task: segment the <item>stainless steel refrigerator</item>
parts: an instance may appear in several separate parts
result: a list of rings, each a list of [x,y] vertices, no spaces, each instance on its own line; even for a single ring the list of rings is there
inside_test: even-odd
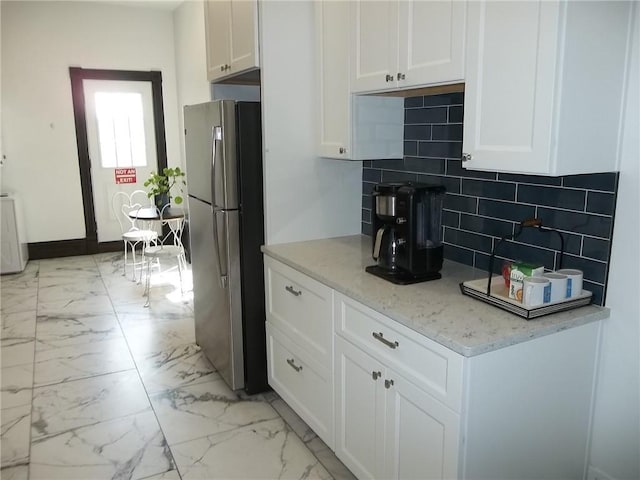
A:
[[[233,390],[244,388],[249,394],[267,390],[263,261],[260,247],[264,241],[261,120],[259,103],[224,100],[184,107],[190,244],[193,282],[196,341],[223,378]]]

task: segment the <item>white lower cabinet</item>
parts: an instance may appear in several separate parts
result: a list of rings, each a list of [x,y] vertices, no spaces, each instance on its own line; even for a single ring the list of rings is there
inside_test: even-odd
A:
[[[458,415],[407,380],[400,374],[340,337],[335,338],[336,399],[336,454],[358,478],[455,478],[457,474],[457,462],[459,419]]]
[[[267,325],[267,355],[269,384],[319,436],[329,447],[333,448],[334,440],[333,379],[333,350],[332,289],[318,282],[290,267],[265,256],[265,294]]]
[[[600,324],[592,322],[469,357],[465,357],[374,310],[273,259],[265,257],[269,384],[314,430],[359,479],[448,479],[583,478],[589,433]],[[514,329],[524,320],[514,317]]]
[[[327,445],[333,448],[333,387],[332,376],[329,370],[321,366],[293,341],[267,321],[267,335],[268,377],[270,385],[298,414],[316,433]]]

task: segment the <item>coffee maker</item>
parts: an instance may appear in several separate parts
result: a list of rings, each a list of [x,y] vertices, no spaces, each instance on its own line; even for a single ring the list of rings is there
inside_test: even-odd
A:
[[[443,246],[440,239],[442,210],[445,188],[441,185],[434,185],[411,182],[403,183],[383,183],[375,185],[373,193],[374,204],[373,221],[373,258],[378,263],[365,268],[367,272],[401,285],[416,283],[441,278],[440,272],[443,261]]]

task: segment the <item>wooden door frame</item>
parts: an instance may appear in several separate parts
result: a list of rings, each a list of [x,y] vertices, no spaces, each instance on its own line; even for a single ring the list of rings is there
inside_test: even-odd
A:
[[[167,158],[164,116],[162,93],[162,75],[160,71],[140,71],[93,69],[85,69],[78,67],[69,67],[70,73],[77,146],[86,233],[84,250],[86,254],[98,253],[102,251],[113,251],[115,247],[122,248],[122,242],[108,242],[98,243],[91,173],[91,164],[88,145],[85,102],[83,86],[83,80],[143,81],[151,82],[155,138],[157,161],[159,172],[167,166]]]

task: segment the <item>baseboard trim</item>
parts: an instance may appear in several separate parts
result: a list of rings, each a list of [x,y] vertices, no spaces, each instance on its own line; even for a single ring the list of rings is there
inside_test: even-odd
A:
[[[124,246],[123,245],[123,240],[118,240],[120,241],[116,241],[108,242],[98,243],[97,247],[98,253],[102,253],[117,252],[123,251]]]
[[[616,480],[615,478],[594,467],[590,465],[588,468],[587,476],[587,480]]]
[[[32,260],[63,257],[69,256],[84,255],[88,254],[86,239],[82,239],[77,239],[54,241],[31,243],[28,244],[29,259]]]
[[[28,244],[29,259],[33,260],[85,255],[96,253],[100,253],[117,252],[123,250],[123,245],[122,241],[105,242],[90,245],[89,240],[84,239],[76,239],[31,243]]]

